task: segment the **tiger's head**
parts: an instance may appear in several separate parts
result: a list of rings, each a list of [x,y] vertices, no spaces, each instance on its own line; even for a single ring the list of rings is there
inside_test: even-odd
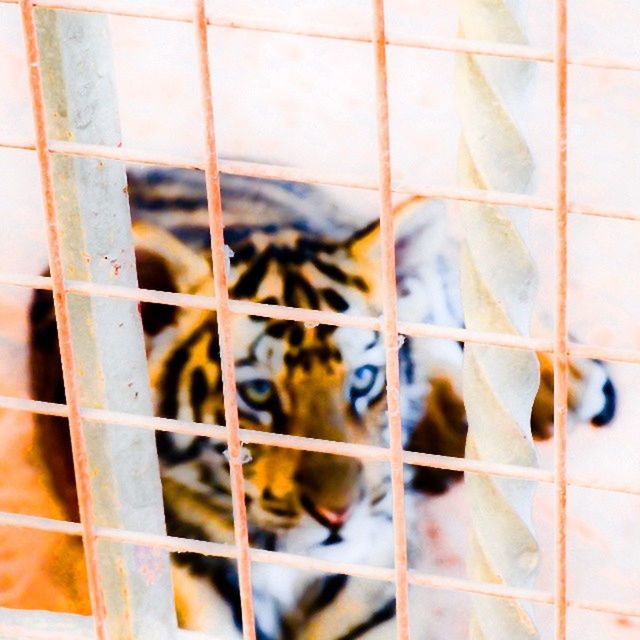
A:
[[[343,442],[387,445],[385,355],[383,336],[377,331],[233,314],[233,347],[240,428]],[[229,290],[232,299],[372,316],[381,314],[380,229],[376,221],[340,240],[322,236],[296,224],[234,224],[233,217],[225,228],[225,240],[230,249]],[[267,531],[290,529],[309,517],[334,532],[342,527],[356,508],[373,508],[386,496],[389,477],[384,463],[365,463],[355,458],[251,444],[244,470],[250,526]],[[224,407],[216,315],[213,311],[145,305],[142,312],[148,339],[151,384],[155,395],[156,413],[164,417],[224,425]],[[199,522],[212,522],[210,534],[220,531],[220,520],[231,526],[231,501],[225,444],[212,439],[160,432],[157,437],[167,503],[185,511],[206,510],[208,515]],[[167,230],[146,222],[134,224],[141,287],[210,295],[214,294],[206,226]],[[399,305],[403,319],[423,319],[429,315],[425,278],[443,235],[440,204],[413,199],[395,210]],[[201,233],[207,241],[188,242]]]

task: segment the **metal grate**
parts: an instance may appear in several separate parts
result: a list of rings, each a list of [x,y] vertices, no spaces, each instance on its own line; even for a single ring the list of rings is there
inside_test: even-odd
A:
[[[1,139],[0,147],[36,151],[40,167],[51,254],[51,278],[0,273],[0,283],[54,291],[68,404],[62,405],[0,396],[0,407],[69,418],[74,445],[77,484],[82,517],[81,524],[0,512],[0,524],[83,537],[90,583],[95,638],[106,639],[104,597],[98,573],[96,545],[99,539],[138,544],[174,552],[191,552],[238,560],[244,639],[255,640],[250,563],[261,562],[324,572],[337,573],[396,583],[398,638],[409,638],[408,585],[414,585],[550,604],[556,608],[555,640],[566,638],[566,607],[640,617],[640,607],[567,598],[566,537],[566,493],[568,485],[640,495],[640,486],[567,475],[566,466],[567,373],[569,355],[640,364],[640,351],[577,344],[568,340],[566,322],[567,280],[567,214],[640,220],[640,212],[612,209],[567,201],[567,65],[638,71],[640,64],[632,61],[567,55],[566,0],[556,0],[556,41],[554,51],[460,39],[386,37],[384,26],[383,0],[373,0],[373,34],[349,30],[293,27],[258,20],[207,17],[204,0],[195,0],[195,11],[189,5],[133,4],[116,0],[0,0],[20,5],[26,41],[37,140]],[[521,59],[554,64],[556,80],[556,196],[553,201],[512,193],[398,183],[391,180],[386,59],[386,46],[411,47]],[[317,173],[256,163],[219,161],[216,152],[207,37],[207,25],[372,43],[375,60],[379,165],[379,179]],[[206,157],[186,158],[134,149],[48,140],[32,6],[189,22],[194,23],[200,74],[202,105],[206,130]],[[395,268],[392,238],[391,199],[392,192],[531,208],[553,213],[556,221],[556,278],[555,331],[552,341],[398,321],[396,309]],[[381,319],[228,300],[218,172],[241,175],[379,190],[383,239],[384,311]],[[215,298],[63,280],[54,199],[50,157],[56,154],[121,160],[136,163],[204,169],[206,173],[215,286]],[[402,451],[399,405],[398,337],[402,334],[553,353],[555,376],[555,463],[553,471]],[[391,448],[341,443],[240,429],[235,394],[231,318],[233,313],[380,330],[385,338]],[[75,369],[66,304],[66,295],[100,296],[216,310],[219,329],[227,427],[83,408],[75,388]],[[556,584],[553,592],[450,578],[410,570],[407,563],[402,465],[408,464],[553,483],[556,490]],[[394,569],[347,564],[249,548],[242,468],[241,441],[391,462],[395,548]],[[81,423],[85,420],[215,438],[228,443],[233,492],[236,545],[220,544],[97,526],[93,518]],[[89,631],[86,622],[51,614],[51,637],[74,637],[69,629]],[[30,628],[36,614],[6,614],[0,610],[0,629]]]

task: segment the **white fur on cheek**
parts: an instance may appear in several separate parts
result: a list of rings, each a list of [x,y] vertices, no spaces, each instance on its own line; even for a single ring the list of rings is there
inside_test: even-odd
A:
[[[375,332],[370,330],[355,329],[350,327],[339,327],[334,334],[336,343],[344,361],[352,369],[356,369],[359,365],[370,364],[377,366],[383,366],[385,362],[384,350],[382,340],[378,338]],[[368,349],[366,348],[374,342],[377,343],[372,348]]]
[[[589,377],[583,394],[582,401],[576,411],[579,421],[587,421],[600,413],[604,406],[606,401],[603,389],[608,377],[604,367],[600,365],[596,365]]]

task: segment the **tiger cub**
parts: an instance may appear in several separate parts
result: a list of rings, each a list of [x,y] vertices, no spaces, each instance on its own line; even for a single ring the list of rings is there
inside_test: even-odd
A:
[[[334,206],[317,190],[298,184],[221,176],[226,242],[229,249],[230,298],[377,317],[381,312],[380,235],[377,221],[356,230],[337,225]],[[387,446],[389,440],[385,409],[385,354],[382,335],[376,331],[235,315],[233,330],[239,416],[242,428],[338,441]],[[389,469],[384,463],[249,444],[245,471],[250,542],[254,547],[352,563],[389,567],[394,565]],[[394,637],[395,600],[392,584],[254,563],[252,570],[257,635],[262,640],[350,640]],[[206,295],[213,294],[204,180],[200,172],[157,170],[130,174],[129,185],[140,287]],[[146,337],[150,377],[157,416],[223,425],[224,417],[216,316],[210,311],[145,304],[141,308]],[[460,392],[462,345],[448,341],[417,340],[407,336],[399,348],[404,445],[407,449],[462,457],[467,429]],[[205,438],[161,432],[157,434],[168,534],[225,543],[234,542],[229,470],[223,443]],[[444,207],[440,204],[413,198],[396,209],[396,253],[400,319],[462,327],[462,313],[457,291],[455,248],[447,237]],[[181,625],[227,638],[240,637],[241,619],[237,572],[231,560],[182,553],[174,557],[176,597]],[[37,292],[31,309],[32,385],[37,399],[64,401],[50,293]],[[602,425],[613,419],[616,393],[603,365],[590,360],[572,363],[571,408],[574,418]],[[42,418],[39,433],[41,446],[47,453],[54,482],[72,517],[77,514],[67,431],[44,424],[52,418]],[[542,382],[533,413],[532,426],[535,436],[549,438],[552,415],[552,367],[547,357],[540,355]],[[454,473],[422,468],[407,477],[409,495],[443,492]]]

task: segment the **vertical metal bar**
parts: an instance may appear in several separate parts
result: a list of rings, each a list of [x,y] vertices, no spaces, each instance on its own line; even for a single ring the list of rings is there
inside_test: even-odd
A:
[[[396,597],[397,635],[402,640],[409,639],[408,567],[403,467],[402,430],[400,408],[399,340],[397,326],[397,301],[394,234],[391,193],[391,170],[385,25],[384,16],[384,0],[373,0],[373,39],[375,63],[378,147],[381,239],[383,280],[383,329],[386,355],[387,399],[387,409],[390,437],[394,533],[394,554]]]
[[[556,204],[555,250],[556,276],[554,350],[554,455],[556,507],[555,550],[555,640],[566,640],[567,583],[566,550],[567,500],[567,479],[566,460],[567,436],[568,369],[569,365],[567,323],[567,114],[567,0],[556,0],[555,67],[556,127]]]
[[[238,571],[242,616],[243,636],[245,640],[256,640],[256,634],[251,583],[251,571],[243,469],[242,445],[240,439],[233,350],[232,314],[229,304],[223,229],[223,218],[216,145],[214,116],[208,48],[207,22],[205,0],[195,0],[194,22],[200,74],[201,94],[205,131],[206,180],[217,318],[223,386],[225,421],[228,434],[228,452],[231,480],[235,536],[238,553],[237,567]]]
[[[123,163],[85,158],[49,158],[48,136],[93,144],[119,145],[120,135],[112,73],[107,17],[41,10],[34,12],[28,0],[21,3],[31,74],[31,83],[48,228],[50,256],[64,380],[67,397],[79,499],[85,530],[85,548],[98,638],[154,640],[174,638],[177,627],[168,553],[94,538],[96,525],[165,535],[158,461],[153,432],[80,420],[80,407],[100,408],[146,415],[153,414],[140,316],[135,303],[67,295],[64,278],[136,287],[137,281]]]

